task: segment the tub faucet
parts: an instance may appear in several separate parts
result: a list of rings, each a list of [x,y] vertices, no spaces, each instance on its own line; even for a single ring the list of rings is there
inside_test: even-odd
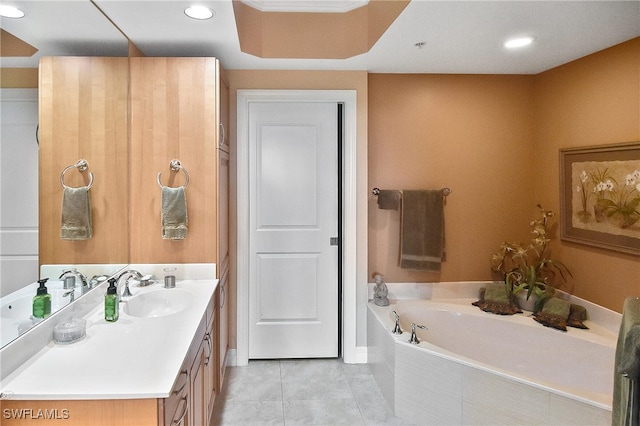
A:
[[[403,332],[400,326],[400,318],[396,311],[392,311],[395,318],[395,325],[392,331],[392,335],[393,334],[399,335],[403,333]]]
[[[88,290],[87,280],[85,276],[75,268],[71,268],[73,269],[64,270],[58,279],[64,279],[63,289],[70,289],[75,288],[75,284],[78,279],[80,282],[80,295],[84,294]]]
[[[129,289],[129,281],[132,276],[139,280],[142,278],[142,274],[135,270],[128,270],[123,272],[117,277],[116,282],[116,287],[118,287],[122,278],[122,277],[126,277],[125,281],[125,285],[123,290],[120,297],[128,297],[133,296]]]
[[[423,325],[417,325],[413,322],[411,325],[411,335],[408,341],[409,343],[414,344],[419,344],[420,342],[416,334],[416,327],[427,330],[427,327]]]

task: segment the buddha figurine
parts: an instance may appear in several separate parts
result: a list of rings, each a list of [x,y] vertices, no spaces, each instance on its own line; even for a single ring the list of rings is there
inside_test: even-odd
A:
[[[374,303],[379,306],[388,306],[389,304],[388,293],[388,289],[384,281],[384,277],[379,274],[374,274],[375,285],[374,290]]]

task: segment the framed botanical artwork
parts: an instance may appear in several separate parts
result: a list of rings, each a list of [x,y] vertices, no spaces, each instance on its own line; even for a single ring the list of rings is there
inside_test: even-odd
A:
[[[561,240],[579,243],[636,255],[640,255],[640,142],[576,148],[560,149],[560,186]]]

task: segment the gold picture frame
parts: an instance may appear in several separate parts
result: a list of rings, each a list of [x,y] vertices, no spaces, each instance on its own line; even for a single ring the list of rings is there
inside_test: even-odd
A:
[[[574,148],[560,149],[560,208],[561,240],[578,243],[640,256],[640,142]]]

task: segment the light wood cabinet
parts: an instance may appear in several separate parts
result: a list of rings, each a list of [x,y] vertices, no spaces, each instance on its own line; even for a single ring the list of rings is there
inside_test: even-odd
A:
[[[188,357],[183,364],[180,372],[177,377],[169,397],[157,401],[158,407],[158,420],[155,422],[159,425],[184,425],[189,424],[190,414],[190,399],[191,383],[190,366],[193,358]]]
[[[217,354],[215,350],[216,332],[216,309],[219,292],[218,288],[209,303],[196,333],[170,396],[165,399],[157,400],[160,414],[158,424],[168,426],[205,425],[209,424],[218,387]]]
[[[130,263],[217,262],[217,217],[218,211],[217,188],[217,148],[220,131],[219,126],[218,90],[219,82],[219,61],[214,58],[157,58],[139,57],[130,59],[130,92],[131,104],[130,160],[131,168],[130,193],[130,222],[134,237],[130,242]],[[186,190],[188,225],[188,237],[183,240],[163,240],[161,233],[161,190],[157,182],[158,171],[162,173],[163,185],[175,187],[185,184],[185,175],[180,171],[171,171],[169,166],[172,159],[178,159],[187,171],[190,179]]]
[[[217,263],[219,275],[228,267],[229,133],[229,86],[221,77],[223,72],[216,58],[145,58],[45,57],[40,62],[39,129],[40,150],[39,169],[39,251],[41,264],[98,263]],[[87,185],[89,171],[95,175],[90,191],[93,225],[93,237],[83,241],[60,240],[60,224],[62,197],[61,171],[81,159],[87,160],[90,169],[83,173],[71,168],[65,175],[65,184],[73,187]],[[157,182],[157,174],[162,172],[162,185],[174,187],[185,184],[184,173],[170,170],[170,161],[179,159],[191,177],[187,189],[188,237],[183,240],[163,240],[161,232],[161,189]]]
[[[39,83],[39,264],[110,263],[129,263],[128,189],[129,175],[128,149],[128,59],[100,57],[45,57],[40,60]],[[77,163],[81,158],[87,161],[89,169],[82,173],[76,168],[70,169],[64,176],[65,185],[72,187],[86,186],[89,182],[89,173],[94,173],[94,181],[89,192],[92,209],[93,237],[87,240],[77,241],[60,240],[62,198],[63,190],[60,179],[62,171],[68,166]]]

